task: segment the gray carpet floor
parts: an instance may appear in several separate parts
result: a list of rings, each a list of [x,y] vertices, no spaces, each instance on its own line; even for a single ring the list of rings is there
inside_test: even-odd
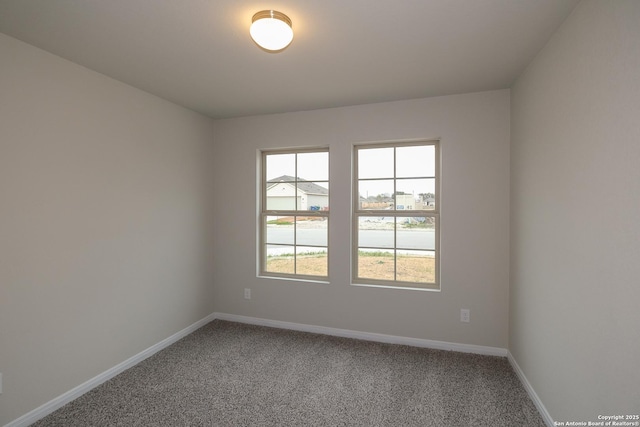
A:
[[[92,390],[34,424],[39,427],[50,426],[431,426],[545,427],[543,421],[505,358],[385,344],[215,320],[176,343]]]

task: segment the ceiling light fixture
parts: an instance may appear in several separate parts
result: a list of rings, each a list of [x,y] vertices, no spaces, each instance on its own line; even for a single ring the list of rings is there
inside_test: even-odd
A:
[[[262,48],[269,51],[280,51],[287,47],[291,42],[293,38],[292,22],[288,16],[280,12],[272,10],[263,10],[253,15],[252,20],[252,24],[250,28],[250,34],[253,40]]]

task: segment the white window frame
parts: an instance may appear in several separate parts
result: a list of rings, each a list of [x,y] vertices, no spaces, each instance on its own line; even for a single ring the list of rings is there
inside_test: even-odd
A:
[[[399,289],[426,290],[440,291],[440,201],[441,197],[440,182],[440,165],[441,161],[440,146],[440,140],[424,140],[400,141],[360,144],[354,144],[353,149],[352,209],[352,285],[380,287]],[[359,243],[359,219],[367,216],[372,217],[429,217],[434,218],[435,230],[435,279],[434,283],[412,282],[395,280],[374,279],[366,277],[360,277],[358,269]],[[435,178],[435,207],[431,210],[398,210],[394,201],[394,210],[387,210],[361,209],[360,204],[358,162],[359,149],[384,148],[415,146],[423,146],[426,145],[435,146],[435,176],[431,177],[424,176],[418,178]],[[395,251],[403,249],[397,247],[396,240],[397,229],[394,229],[394,248],[384,248],[394,250],[394,276],[397,274],[397,257]],[[397,175],[394,149],[394,194],[398,178]]]
[[[329,147],[315,147],[317,148],[260,150],[260,190],[258,227],[259,231],[259,243],[258,254],[259,258],[258,267],[258,276],[271,278],[292,279],[324,283],[328,282],[329,278],[330,265],[329,260],[329,239],[327,235],[327,245],[317,247],[326,249],[327,255],[327,276],[266,271],[267,260],[266,223],[266,218],[272,216],[290,216],[297,218],[298,216],[323,218],[327,225],[327,232],[329,228],[329,210],[272,210],[267,209],[267,191],[268,183],[266,175],[267,174],[266,159],[268,155],[313,153],[329,153]],[[294,227],[294,243],[290,246],[294,246],[294,253],[297,246],[313,247],[313,245],[306,244],[297,245],[296,228],[298,227]],[[299,175],[296,160],[295,172],[294,176],[297,182]],[[297,261],[297,255],[294,255],[294,272]],[[330,184],[330,177],[328,173],[327,181],[328,187]],[[297,193],[298,186],[295,185]]]

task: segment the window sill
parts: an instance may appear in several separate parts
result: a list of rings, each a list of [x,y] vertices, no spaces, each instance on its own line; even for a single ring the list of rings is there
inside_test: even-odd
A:
[[[256,278],[263,279],[281,280],[288,281],[301,282],[321,284],[329,285],[330,283],[327,277],[326,281],[324,278],[315,279],[304,277],[295,277],[281,276],[277,276],[258,274]]]
[[[441,292],[441,288],[431,288],[421,287],[407,286],[389,285],[366,283],[351,283],[351,286],[362,287],[380,288],[389,289],[407,290],[420,291],[437,292]]]

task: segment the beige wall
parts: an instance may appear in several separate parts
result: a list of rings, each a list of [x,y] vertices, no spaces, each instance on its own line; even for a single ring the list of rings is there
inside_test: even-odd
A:
[[[0,34],[0,371],[4,376],[4,391],[0,398],[0,425],[9,422],[215,311],[359,331],[496,347],[508,347],[549,412],[557,421],[596,420],[599,414],[637,413],[640,349],[639,333],[640,219],[640,26],[640,1],[583,1],[518,81],[509,96],[508,90],[256,117],[213,121]],[[351,149],[352,143],[436,137],[442,138],[442,292],[429,292],[349,286]],[[256,278],[256,174],[258,149],[329,145],[331,181],[330,284]],[[471,308],[471,324],[459,323],[459,308]],[[252,300],[243,300],[243,288],[252,288]]]
[[[215,123],[216,145],[222,154],[215,161],[215,192],[217,200],[233,200],[233,205],[215,204],[215,311],[276,320],[433,340],[506,348],[508,312],[509,142],[509,90],[490,92],[274,115],[221,120]],[[353,143],[385,140],[441,137],[442,169],[442,217],[441,224],[442,292],[435,292],[350,286],[350,223],[351,149]],[[256,278],[256,185],[257,152],[262,148],[330,146],[330,284]],[[471,308],[471,323],[465,324],[459,321],[461,308]],[[243,288],[252,288],[252,300],[243,299]]]
[[[212,182],[209,163],[213,129],[211,120],[0,34],[0,370],[3,374],[4,391],[0,397],[0,425],[4,425],[212,313],[210,234]]]
[[[517,82],[512,92],[511,227],[510,350],[551,415],[557,421],[597,421],[597,415],[638,414],[640,407],[640,221],[640,1],[585,1],[581,3]]]

